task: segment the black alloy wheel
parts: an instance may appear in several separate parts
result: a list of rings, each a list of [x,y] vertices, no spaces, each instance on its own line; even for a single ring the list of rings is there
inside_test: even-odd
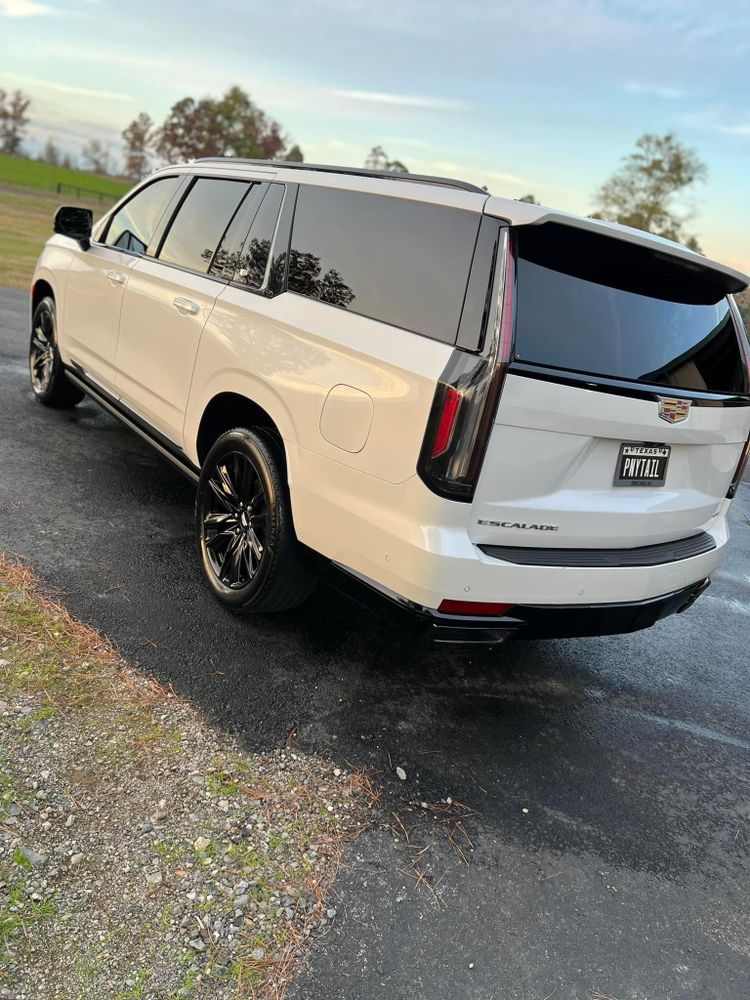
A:
[[[240,452],[231,452],[223,456],[208,479],[209,492],[203,515],[203,537],[209,563],[221,584],[232,589],[241,589],[251,582],[260,568],[266,552],[268,517],[268,499],[258,471],[247,455]]]
[[[67,379],[57,347],[56,336],[56,315],[54,298],[44,297],[36,307],[33,314],[29,353],[29,370],[32,389],[36,398],[45,405],[57,407],[73,406],[83,398],[84,393]]]
[[[32,387],[35,393],[42,394],[48,390],[51,379],[54,360],[54,330],[51,312],[47,309],[39,309],[36,315],[32,333],[29,362]]]
[[[295,537],[281,442],[268,430],[238,428],[225,433],[217,440],[203,463],[196,497],[196,529],[200,559],[207,582],[220,601],[235,611],[267,613],[286,610],[303,602],[313,590],[316,580],[305,551]]]

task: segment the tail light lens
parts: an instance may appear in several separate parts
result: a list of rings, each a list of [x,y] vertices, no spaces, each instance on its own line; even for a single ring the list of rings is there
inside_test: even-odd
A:
[[[745,386],[750,390],[750,344],[741,315],[731,295],[729,298],[745,368]],[[750,435],[742,451],[727,494],[727,498],[731,499],[735,496],[750,456]]]
[[[468,503],[472,499],[483,461],[507,368],[511,358],[513,333],[515,268],[510,233],[505,229],[498,245],[493,292],[496,305],[485,340],[485,348],[480,355],[456,349],[438,383],[418,464],[418,473],[429,488],[441,496]]]
[[[735,496],[741,480],[750,455],[750,435],[744,446],[736,469],[734,474],[726,498],[731,499]]]

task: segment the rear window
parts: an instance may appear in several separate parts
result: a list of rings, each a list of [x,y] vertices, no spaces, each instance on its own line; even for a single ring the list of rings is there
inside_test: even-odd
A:
[[[469,211],[412,200],[313,186],[300,186],[292,231],[288,290],[451,344],[455,342],[480,216]]]
[[[747,391],[743,360],[728,300],[694,268],[687,269],[673,258],[629,246],[609,238],[575,234],[568,237],[543,232],[548,226],[516,230],[518,253],[517,310],[515,355],[518,360],[567,370],[695,390],[740,393]]]

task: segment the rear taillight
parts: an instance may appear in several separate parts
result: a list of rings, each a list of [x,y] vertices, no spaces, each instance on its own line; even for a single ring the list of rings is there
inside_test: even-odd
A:
[[[460,393],[454,387],[447,387],[442,402],[440,417],[431,450],[431,458],[435,459],[447,451],[452,439],[462,398]]]
[[[485,338],[485,347],[480,355],[456,349],[438,383],[418,464],[419,475],[431,490],[447,498],[468,502],[472,499],[485,453],[512,350],[513,331],[515,267],[510,235],[506,228],[499,242],[493,284],[495,308]]]
[[[734,474],[726,498],[731,499],[735,496],[741,480],[750,455],[750,435],[744,446],[736,469]]]
[[[748,333],[745,329],[743,321],[735,302],[730,295],[729,300],[733,315],[745,370],[745,386],[750,392],[750,343],[748,339]],[[735,496],[750,456],[750,435],[743,448],[726,497],[730,500]]]

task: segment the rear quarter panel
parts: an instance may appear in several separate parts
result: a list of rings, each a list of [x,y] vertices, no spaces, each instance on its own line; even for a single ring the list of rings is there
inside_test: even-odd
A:
[[[387,482],[400,483],[414,475],[436,383],[451,353],[450,346],[288,292],[271,299],[229,286],[220,295],[201,338],[186,419],[185,441],[193,461],[197,460],[195,445],[201,417],[211,399],[221,392],[236,392],[262,406],[275,421],[285,441]],[[326,415],[326,440],[321,433],[321,417],[326,399],[336,385],[354,388],[352,418],[359,421],[370,408],[361,406],[362,393],[372,400],[371,423],[359,450],[353,452],[345,425],[338,436],[335,421],[346,421],[345,393],[332,394],[338,405]]]

